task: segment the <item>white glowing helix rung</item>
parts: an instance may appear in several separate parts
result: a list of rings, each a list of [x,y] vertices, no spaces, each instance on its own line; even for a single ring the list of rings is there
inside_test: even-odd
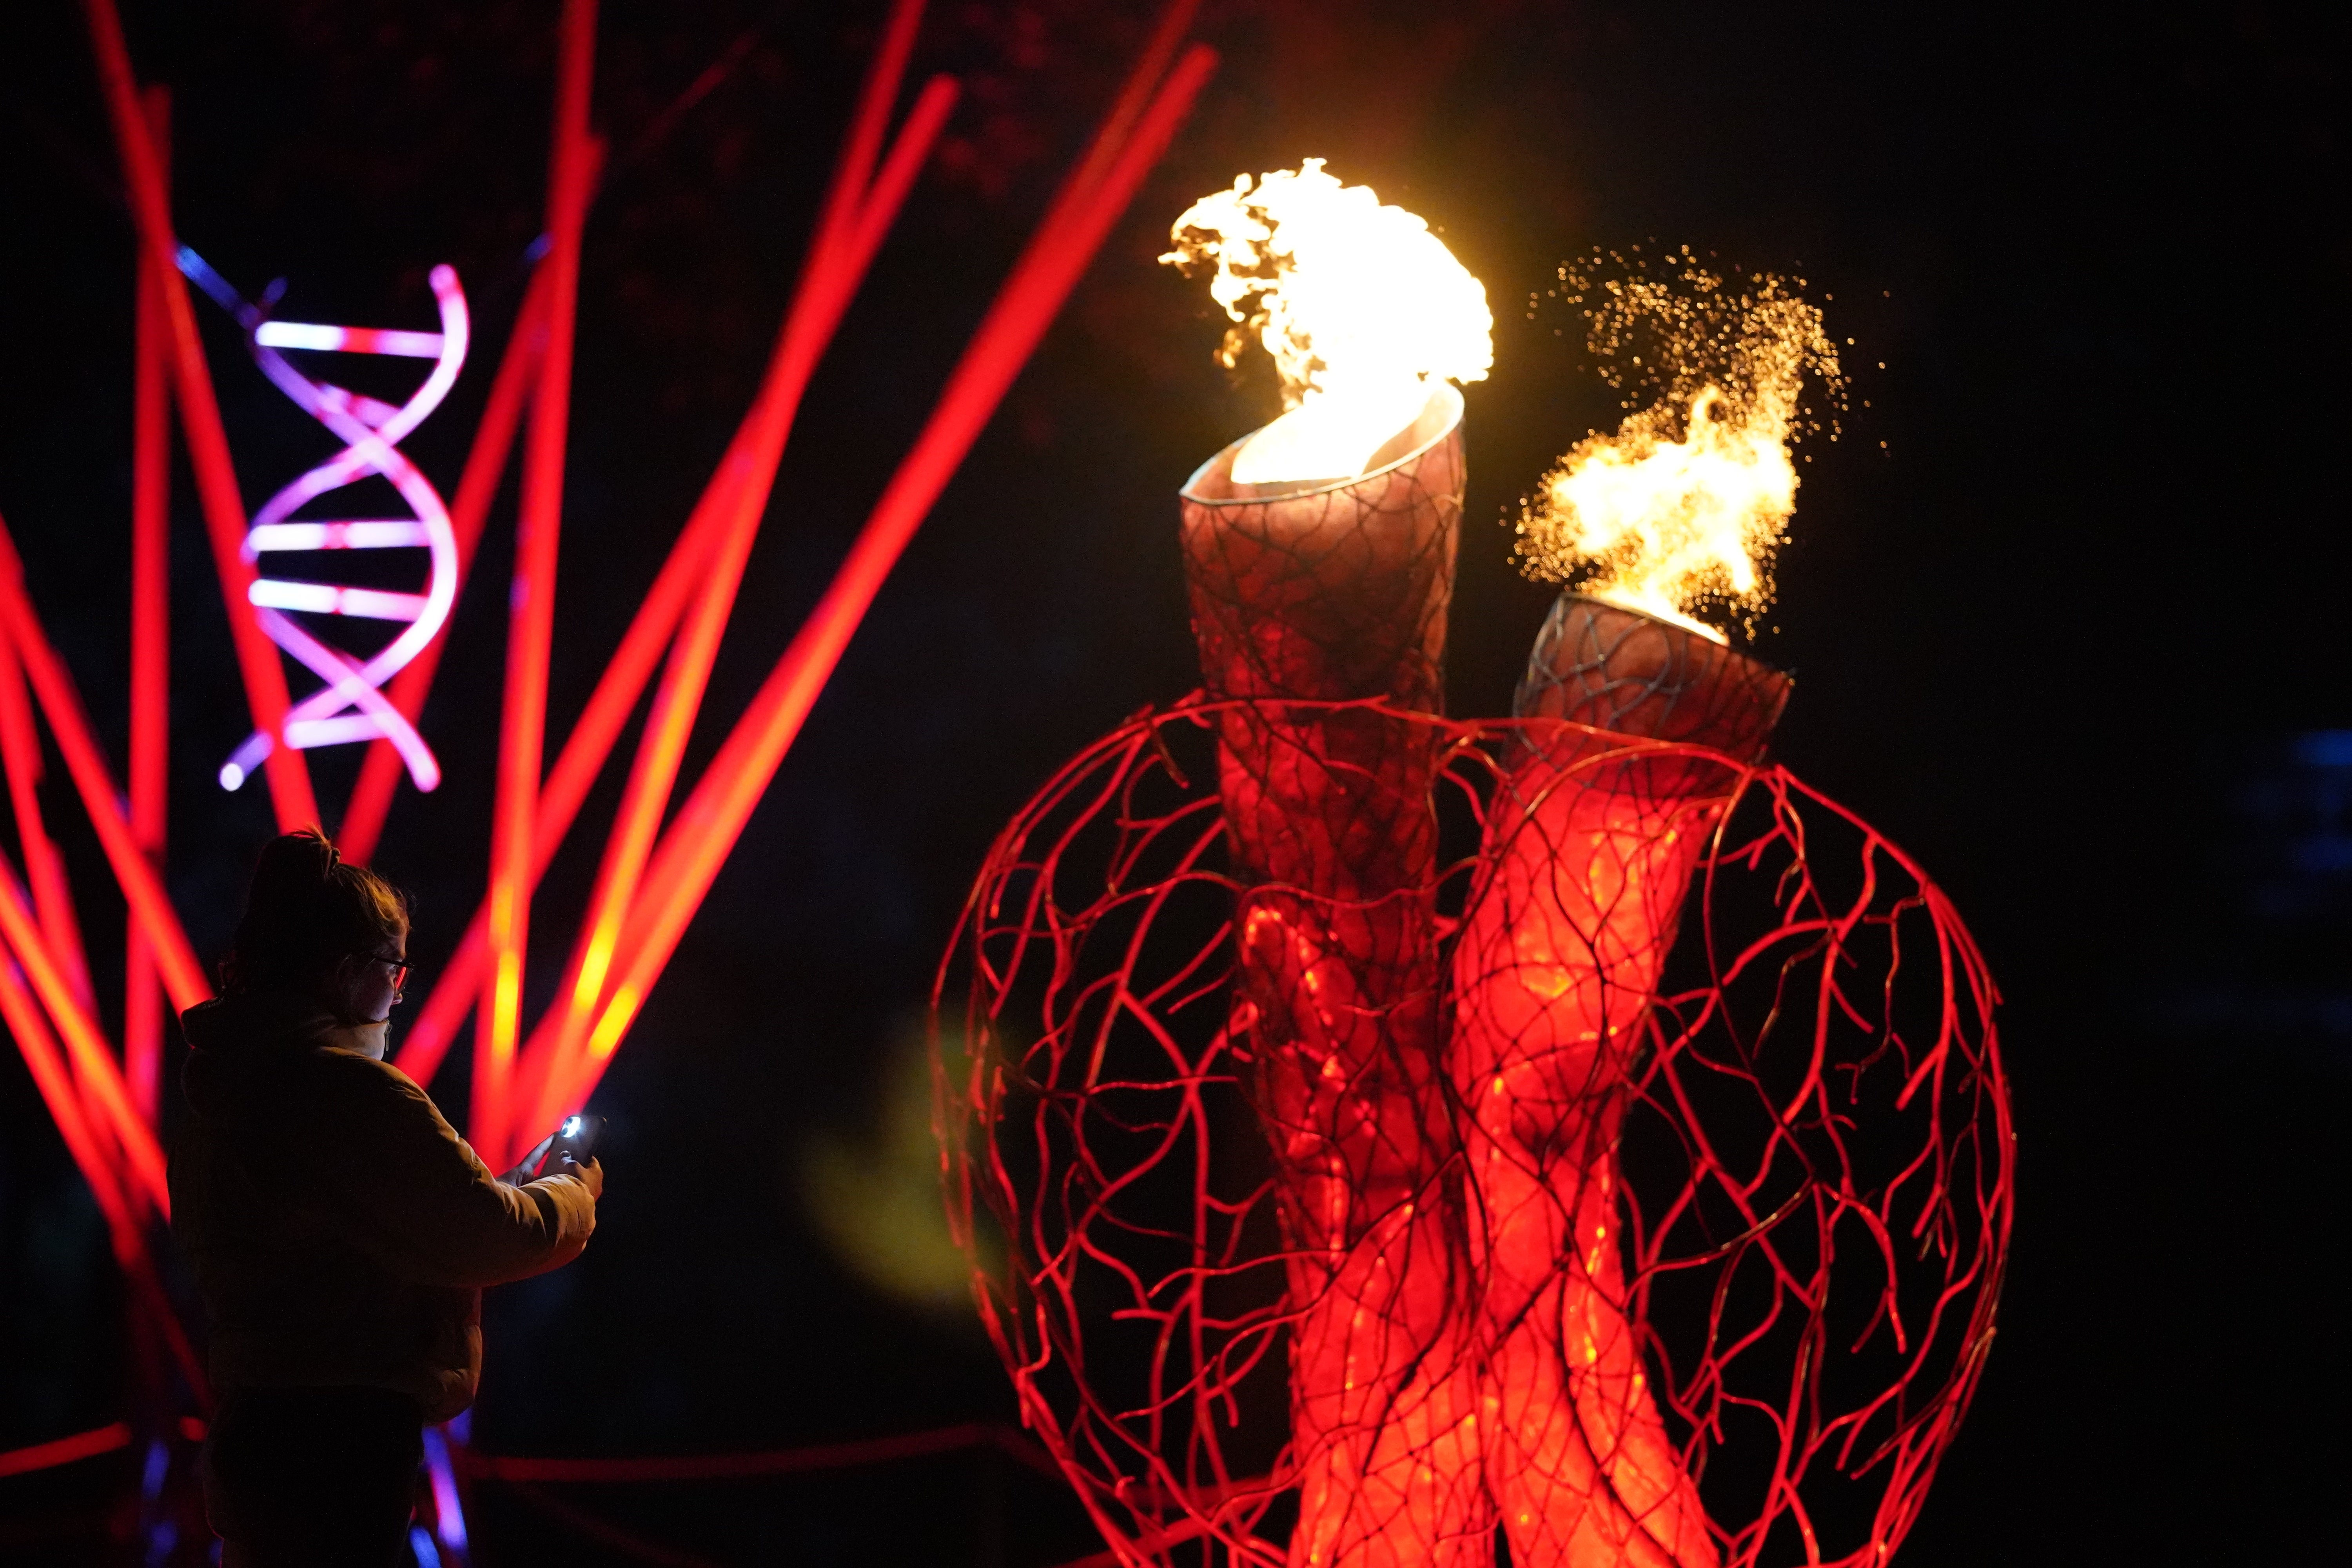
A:
[[[424,522],[406,520],[389,521],[314,521],[265,524],[250,530],[244,544],[248,554],[272,551],[315,551],[429,546],[429,533]]]
[[[429,602],[425,595],[356,588],[301,581],[257,579],[248,592],[249,603],[264,607],[384,620],[414,622],[424,613]]]
[[[255,328],[251,341],[260,346],[269,348],[355,353],[438,360],[445,350],[445,337],[443,333],[355,328],[268,320]]]
[[[268,553],[393,549],[426,551],[427,582],[422,594],[263,575],[247,594],[257,623],[271,639],[325,684],[289,706],[283,730],[284,742],[297,750],[385,739],[397,749],[419,789],[436,788],[440,772],[429,748],[379,689],[436,636],[446,621],[457,587],[457,552],[447,511],[436,489],[396,447],[444,399],[462,365],[468,343],[467,308],[454,270],[444,266],[430,274],[443,330],[427,332],[267,320],[194,253],[182,248],[181,268],[244,325],[256,362],[277,386],[346,444],[342,450],[287,485],[255,514],[242,548],[248,562]],[[301,374],[280,351],[329,352],[432,360],[434,368],[407,401],[395,405]],[[322,496],[373,475],[390,481],[415,514],[412,519],[289,520],[289,515]],[[323,641],[291,617],[299,614],[406,623],[388,645],[362,661]],[[276,742],[257,731],[220,770],[223,787],[236,789],[257,770]]]

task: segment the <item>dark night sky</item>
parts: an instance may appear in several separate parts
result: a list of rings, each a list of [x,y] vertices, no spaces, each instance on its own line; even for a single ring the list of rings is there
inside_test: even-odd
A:
[[[493,1294],[482,1441],[505,1452],[684,1452],[871,1436],[1011,1413],[1004,1380],[972,1327],[865,1285],[811,1219],[811,1150],[882,1145],[913,1014],[988,837],[1060,759],[1120,717],[1193,684],[1170,493],[1199,459],[1273,412],[1265,385],[1227,383],[1202,293],[1151,262],[1169,220],[1197,194],[1309,154],[1431,218],[1496,304],[1496,372],[1468,393],[1473,472],[1451,655],[1454,708],[1498,712],[1549,592],[1512,573],[1504,506],[1612,407],[1571,345],[1515,306],[1571,252],[1662,241],[1806,277],[1860,372],[1844,442],[1814,446],[1763,652],[1801,678],[1779,754],[1911,849],[1955,895],[2000,977],[2023,1155],[2017,1248],[1990,1373],[1904,1560],[1908,1564],[2318,1560],[2345,1459],[2343,1117],[2352,1083],[2344,773],[2297,760],[2295,736],[2352,725],[2338,371],[2346,357],[2346,14],[2336,6],[2019,6],[1212,4],[1200,28],[1225,66],[882,596],[607,1082],[612,1188],[596,1247],[563,1275]],[[594,110],[617,160],[589,225],[553,700],[566,726],[754,385],[880,7],[607,0]],[[490,347],[503,341],[540,214],[553,0],[183,0],[126,8],[142,73],[173,85],[182,237],[249,290],[282,274],[297,318],[425,326],[431,264],[458,267]],[[1140,5],[984,3],[937,6],[916,66],[962,74],[969,97],[823,372],[795,434],[707,711],[734,713],[814,596],[1150,20]],[[88,55],[70,0],[21,0],[0,14],[0,510],[109,744],[123,725],[131,250]],[[841,1479],[596,1500],[604,1513],[720,1560],[1045,1563],[1090,1548],[1043,1485],[942,1461]],[[0,1448],[100,1424],[121,1411],[114,1294],[102,1232],[13,1054],[0,1061]],[[452,782],[396,805],[380,865],[415,889],[427,975],[479,894],[511,494],[495,513],[425,726]],[[223,942],[268,810],[206,782],[243,727],[224,622],[184,474],[177,504],[172,885],[203,952]],[[327,449],[200,302],[247,497],[263,496]],[[99,1479],[0,1482],[0,1543],[69,1542]],[[489,348],[408,448],[448,490],[493,361]],[[486,1520],[486,1562],[607,1559],[513,1503]],[[550,877],[541,929],[563,934],[593,872],[593,840]],[[663,110],[747,35],[727,79],[680,115]],[[72,842],[98,921],[115,922],[93,844]],[[340,799],[351,763],[320,758],[322,790]]]

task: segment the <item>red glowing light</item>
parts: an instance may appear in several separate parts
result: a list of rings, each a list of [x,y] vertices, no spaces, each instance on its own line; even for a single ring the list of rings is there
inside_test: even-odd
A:
[[[1691,1561],[1772,1562],[1816,1518],[1821,1563],[1872,1563],[1906,1531],[1980,1371],[2009,1229],[2011,1140],[1984,964],[1941,892],[1895,847],[1789,774],[1695,746],[1632,742],[1561,721],[1456,722],[1375,704],[1290,705],[1289,713],[1418,729],[1434,758],[1438,799],[1482,847],[1438,868],[1436,927],[1454,934],[1445,1005],[1457,1040],[1437,1094],[1452,1152],[1412,1201],[1365,1223],[1400,1284],[1524,1248],[1445,1330],[1417,1303],[1370,1292],[1369,1314],[1511,1405],[1495,1451],[1445,1437],[1446,1393],[1433,1376],[1357,1440],[1368,1468],[1411,1451],[1429,1486],[1393,1506],[1447,1510],[1474,1528],[1500,1496],[1527,1500],[1533,1562],[1592,1562],[1591,1533],[1646,1512]],[[1213,741],[1245,704],[1196,700],[1131,721],[1074,759],[1005,829],[976,885],[941,1002],[969,1042],[969,1069],[941,1082],[954,1210],[966,1236],[996,1235],[1009,1256],[977,1286],[1025,1412],[1113,1540],[1150,1562],[1171,1533],[1212,1538],[1238,1563],[1286,1561],[1255,1529],[1305,1467],[1285,1454],[1294,1342],[1333,1314],[1327,1297],[1297,1298],[1257,1084],[1265,1068],[1244,984],[1233,857]],[[1589,1092],[1536,1032],[1511,1050],[1492,997],[1549,990],[1541,963],[1472,980],[1503,910],[1568,868],[1522,808],[1617,771],[1668,767],[1724,784],[1711,827],[1660,848],[1678,813],[1625,811],[1614,789],[1563,809],[1570,820],[1607,819],[1645,848],[1643,879],[1688,867],[1687,922],[1649,1005],[1626,1016],[1613,1083],[1597,1056]],[[1549,1128],[1565,1153],[1613,1137],[1620,1170],[1567,1163],[1556,1185],[1525,1182],[1522,1212],[1481,1218],[1510,1184],[1468,1185],[1473,1152],[1521,1151],[1537,1140],[1478,1112],[1475,1067],[1500,1060],[1568,1086]],[[1546,1327],[1592,1332],[1582,1387],[1541,1403],[1559,1360],[1509,1368],[1536,1341],[1496,1332],[1512,1296],[1544,1293]],[[1357,1537],[1428,1541],[1425,1519],[1366,1518]],[[1677,1475],[1696,1475],[1711,1549],[1693,1539]],[[1432,1208],[1465,1228],[1450,1245],[1407,1230]],[[1548,1270],[1524,1258],[1607,1224],[1613,1237],[1552,1253]],[[1615,1446],[1606,1486],[1564,1461]],[[1649,1502],[1619,1508],[1645,1469],[1667,1479]],[[1638,979],[1614,967],[1602,997]]]
[[[274,736],[282,732],[289,699],[284,668],[257,619],[245,608],[255,572],[240,549],[247,521],[209,373],[185,291],[169,281],[179,271],[180,253],[172,225],[163,158],[141,102],[119,16],[111,0],[83,0],[100,83],[124,171],[141,248],[142,270],[153,283],[178,410],[257,733]],[[298,748],[272,746],[265,760],[275,814],[281,831],[314,825],[320,819],[306,765]]]
[[[1940,891],[1867,826],[1757,757],[1787,691],[1782,677],[1685,628],[1570,595],[1546,625],[1512,721],[1449,722],[1434,713],[1461,489],[1460,401],[1446,390],[1370,475],[1341,485],[1235,486],[1223,453],[1185,489],[1181,537],[1208,694],[1131,721],[1070,763],[1008,826],[982,868],[939,995],[961,994],[966,1070],[940,1081],[954,1221],[969,1242],[993,1229],[1004,1258],[976,1276],[982,1308],[1024,1408],[1124,1560],[1366,1567],[1492,1563],[1498,1533],[1528,1568],[1742,1568],[1782,1555],[1856,1568],[1883,1562],[1906,1531],[1981,1368],[2009,1230],[2011,1142],[1985,967]]]
[[[175,394],[255,729],[228,771],[264,769],[282,828],[317,822],[303,748],[371,742],[346,820],[345,850],[360,860],[373,852],[403,765],[421,789],[438,775],[415,723],[443,650],[438,638],[530,411],[489,895],[398,1058],[419,1079],[431,1077],[467,1010],[481,1009],[474,1134],[483,1153],[506,1164],[522,1117],[584,1100],[636,1015],[875,595],[1212,70],[1209,50],[1178,54],[1192,5],[1179,0],[990,312],[835,584],[669,826],[658,835],[797,403],[958,99],[951,79],[927,81],[894,133],[888,124],[922,12],[919,0],[897,0],[764,386],[543,783],[541,763],[579,244],[602,147],[587,128],[594,5],[568,0],[562,23],[549,242],[503,355],[451,507],[396,447],[446,394],[467,354],[469,322],[454,272],[436,270],[439,333],[269,321],[176,241],[164,184],[165,121],[159,92],[141,102],[112,0],[84,3],[137,222],[140,254],[132,565],[131,791],[120,792],[29,596],[12,542],[0,526],[0,749],[27,879],[0,858],[0,1014],[107,1221],[136,1307],[171,1352],[195,1402],[208,1404],[204,1376],[154,1274],[146,1228],[170,1204],[154,1131],[161,990],[183,1011],[211,993],[161,880],[167,713],[166,391]],[[182,277],[195,280],[238,316],[263,372],[345,444],[247,520]],[[562,999],[520,1050],[530,897],[666,653],[668,659]],[[37,720],[46,721],[131,912],[125,1060],[119,1065],[97,1022],[68,885],[40,817]],[[260,575],[255,563],[287,552],[424,549],[430,572],[419,593]],[[294,369],[290,353],[372,353],[431,361],[424,384],[397,406],[357,395]],[[318,498],[373,475],[393,484],[412,517],[296,517]],[[371,657],[348,656],[292,620],[297,614],[384,620],[401,628]],[[325,684],[290,702],[279,647]]]

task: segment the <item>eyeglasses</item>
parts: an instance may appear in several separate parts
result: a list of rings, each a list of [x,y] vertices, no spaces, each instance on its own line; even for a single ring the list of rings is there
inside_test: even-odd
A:
[[[395,959],[375,954],[364,954],[365,958],[370,962],[385,965],[391,972],[391,979],[395,991],[404,990],[405,982],[412,971],[412,966],[404,958]]]

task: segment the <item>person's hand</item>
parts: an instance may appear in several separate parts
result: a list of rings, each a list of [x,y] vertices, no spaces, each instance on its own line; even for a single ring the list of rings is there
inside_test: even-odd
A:
[[[537,1144],[509,1172],[500,1176],[499,1180],[509,1184],[523,1185],[537,1178],[532,1173],[541,1162],[555,1141],[554,1135],[551,1134]]]
[[[567,1174],[574,1177],[586,1185],[593,1198],[601,1199],[604,1182],[601,1163],[593,1157],[584,1164],[577,1162],[568,1151],[559,1152],[546,1173],[550,1175]]]

